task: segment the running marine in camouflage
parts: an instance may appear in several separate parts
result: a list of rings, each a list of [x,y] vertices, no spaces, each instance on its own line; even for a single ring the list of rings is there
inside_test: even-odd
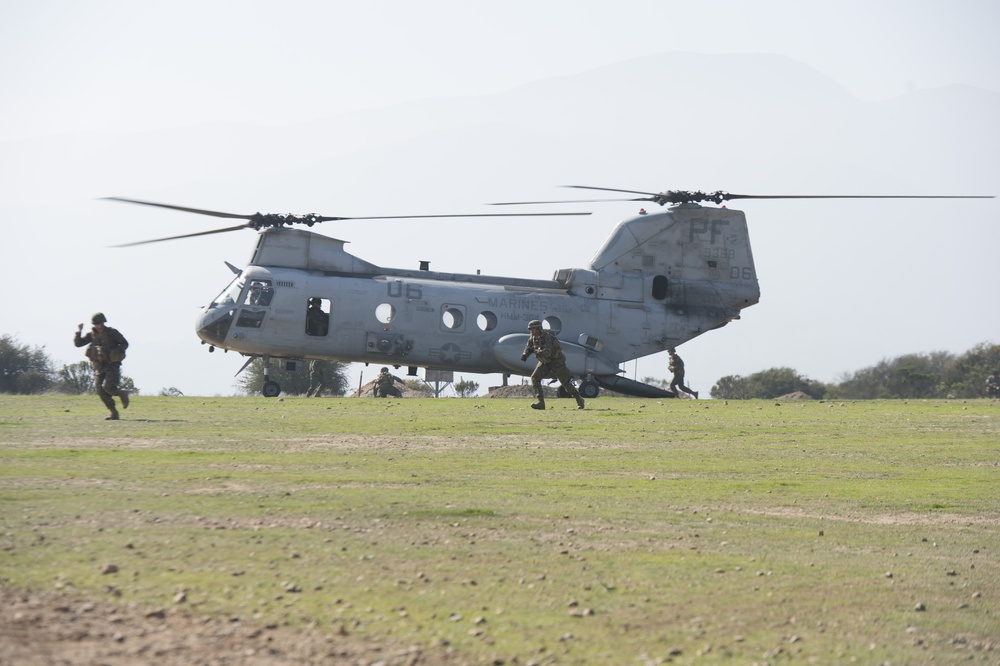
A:
[[[585,405],[583,398],[573,383],[565,362],[566,358],[560,343],[554,333],[542,329],[542,321],[533,319],[528,326],[530,337],[521,356],[521,361],[526,361],[531,354],[535,355],[537,364],[531,376],[532,384],[538,401],[530,406],[534,409],[545,410],[545,404],[544,393],[542,387],[542,380],[547,377],[557,378],[564,390],[575,399],[579,409],[584,409]]]
[[[673,374],[670,385],[670,389],[676,393],[679,390],[691,395],[696,399],[698,398],[698,392],[692,390],[684,385],[685,369],[684,363],[680,356],[676,354],[675,348],[668,348],[669,361],[668,368]]]
[[[326,382],[324,366],[325,362],[321,360],[315,359],[310,361],[309,370],[310,383],[306,393],[306,397],[320,397],[323,392],[328,388]]]
[[[104,314],[99,312],[92,316],[92,330],[85,335],[82,334],[83,324],[79,324],[74,340],[75,347],[88,346],[85,354],[92,364],[96,393],[111,413],[105,420],[120,420],[113,396],[119,396],[123,410],[129,406],[129,395],[127,391],[120,388],[121,364],[125,357],[128,342],[118,330],[106,325],[107,320]]]

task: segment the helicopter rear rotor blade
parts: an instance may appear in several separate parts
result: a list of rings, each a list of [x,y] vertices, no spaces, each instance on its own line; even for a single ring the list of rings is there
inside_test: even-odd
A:
[[[561,212],[559,213],[493,213],[471,214],[454,214],[420,215],[381,216],[329,218],[333,219],[349,221],[356,220],[381,220],[404,219],[450,218],[496,217],[514,217],[561,216],[588,216],[592,214],[591,212]]]
[[[686,203],[704,201],[712,201],[718,204],[730,200],[761,199],[951,199],[992,198],[992,196],[976,195],[770,195],[732,194],[721,191],[710,192],[694,191],[680,191],[670,190],[659,193],[653,193],[622,189],[588,186],[570,185],[564,187],[604,191],[612,191],[637,194],[644,194],[651,198],[642,200],[650,200],[663,205],[667,203]]]
[[[654,193],[622,189],[591,186],[567,185],[562,187],[580,189],[584,189],[604,191],[646,195],[647,196],[658,196],[663,193]]]
[[[524,205],[547,204],[591,203],[594,202],[624,202],[647,201],[657,201],[656,197],[661,196],[654,193],[610,188],[572,185],[563,186],[564,187],[582,189],[589,189],[603,191],[647,195],[639,198],[590,199],[582,200],[560,200],[505,202],[495,202],[487,205]]]
[[[490,205],[523,205],[557,203],[561,204],[606,201],[650,201],[660,205],[705,202],[712,202],[719,204],[731,200],[760,199],[956,199],[995,198],[988,195],[768,195],[732,194],[721,191],[708,192],[698,191],[673,190],[657,193],[623,189],[592,186],[566,185],[565,187],[570,188],[645,195],[637,198],[543,201],[496,203]]]
[[[745,199],[969,199],[996,198],[991,195],[755,195],[725,194],[726,200]]]
[[[616,199],[598,199],[576,200],[546,201],[532,201],[510,202],[494,202],[486,204],[495,206],[518,205],[553,204],[583,203],[602,202],[650,201],[653,199],[647,198],[618,198]]]

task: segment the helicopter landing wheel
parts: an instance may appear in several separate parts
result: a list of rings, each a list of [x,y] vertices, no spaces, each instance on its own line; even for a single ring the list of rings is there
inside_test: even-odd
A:
[[[585,398],[590,399],[596,398],[600,393],[600,386],[595,382],[587,380],[581,383],[579,390],[580,394]]]
[[[276,397],[280,394],[281,390],[280,386],[277,382],[271,381],[266,381],[263,385],[262,392],[263,396],[270,398]]]

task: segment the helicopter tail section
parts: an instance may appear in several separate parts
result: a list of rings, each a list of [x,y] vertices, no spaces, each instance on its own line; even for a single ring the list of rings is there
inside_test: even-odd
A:
[[[682,281],[688,284],[701,280],[731,285],[734,298],[724,298],[726,304],[739,309],[757,303],[759,292],[745,215],[740,211],[723,208],[702,207],[696,204],[684,204],[656,214],[643,214],[621,222],[592,260],[591,267],[600,273],[615,273],[650,276],[653,280],[653,296],[663,300],[670,297],[670,281]],[[663,284],[657,290],[655,276],[662,276]]]
[[[672,207],[665,212],[641,214],[620,223],[591,261],[591,268],[597,275],[597,297],[622,301],[642,301],[647,317],[632,324],[650,332],[633,351],[635,357],[678,345],[702,333],[718,328],[739,317],[741,310],[758,302],[760,293],[745,216],[741,211],[687,203]]]

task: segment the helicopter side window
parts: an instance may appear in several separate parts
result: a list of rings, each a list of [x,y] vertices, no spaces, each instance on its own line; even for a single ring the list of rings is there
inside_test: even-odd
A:
[[[668,287],[669,285],[667,276],[657,275],[652,279],[652,297],[657,300],[662,300],[666,298],[668,294]]]
[[[253,279],[250,282],[244,301],[244,305],[249,305],[263,307],[268,307],[273,297],[274,291],[270,280]]]
[[[464,306],[456,305],[443,305],[441,313],[441,322],[443,330],[459,332],[464,331],[466,316]]]
[[[330,300],[317,297],[309,298],[306,312],[305,331],[307,335],[321,337],[327,335],[329,330],[330,304]]]

